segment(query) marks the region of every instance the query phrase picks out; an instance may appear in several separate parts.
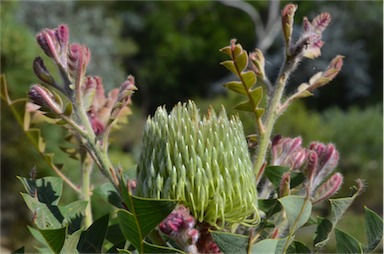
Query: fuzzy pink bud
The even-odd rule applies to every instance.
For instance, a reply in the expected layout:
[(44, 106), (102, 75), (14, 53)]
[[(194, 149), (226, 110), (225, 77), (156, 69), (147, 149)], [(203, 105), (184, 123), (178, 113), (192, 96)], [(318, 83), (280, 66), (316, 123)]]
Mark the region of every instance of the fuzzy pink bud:
[(61, 114), (62, 112), (62, 107), (61, 103), (57, 101), (53, 94), (47, 89), (39, 85), (32, 85), (32, 86), (29, 91), (28, 95), (32, 102), (40, 106), (40, 110), (44, 112), (53, 112), (56, 114)]
[(279, 188), (279, 197), (284, 197), (289, 195), (290, 193), (290, 181), (291, 179), (290, 174), (291, 172), (289, 171), (287, 172), (285, 172), (282, 177)]
[(334, 174), (325, 182), (317, 189), (314, 195), (314, 203), (316, 203), (328, 198), (335, 194), (340, 188), (342, 184), (343, 180), (343, 176), (339, 173), (338, 172)]
[(282, 25), (284, 37), (285, 40), (287, 45), (289, 46), (291, 39), (293, 27), (294, 17), (295, 13), (297, 9), (297, 5), (293, 4), (287, 4), (282, 11), (281, 15), (282, 17)]
[(45, 83), (56, 87), (55, 81), (47, 69), (42, 58), (40, 57), (36, 57), (33, 63), (33, 69), (36, 75), (39, 79)]

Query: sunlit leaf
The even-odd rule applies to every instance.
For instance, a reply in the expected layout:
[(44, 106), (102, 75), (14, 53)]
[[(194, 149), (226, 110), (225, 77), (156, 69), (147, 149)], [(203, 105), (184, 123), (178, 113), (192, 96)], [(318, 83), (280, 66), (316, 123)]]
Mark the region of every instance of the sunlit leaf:
[(235, 66), (234, 62), (231, 60), (226, 60), (228, 61), (221, 62), (221, 66), (222, 65), (230, 71), (237, 76), (238, 76), (238, 73)]
[(257, 79), (255, 73), (252, 71), (245, 71), (247, 72), (243, 72), (242, 71), (241, 76), (245, 84), (248, 89), (252, 87), (256, 82)]
[(247, 67), (248, 63), (248, 55), (246, 51), (242, 51), (235, 59), (234, 63), (237, 68), (238, 71), (241, 72)]
[(246, 95), (248, 93), (245, 90), (245, 89), (242, 83), (237, 81), (231, 81), (233, 82), (229, 82), (224, 85), (226, 87), (232, 91), (233, 91), (240, 94)]
[(82, 230), (78, 230), (67, 237), (63, 246), (60, 253), (64, 254), (69, 253), (74, 254), (78, 254), (77, 246), (82, 232)]
[(31, 195), (36, 195), (39, 201), (46, 204), (57, 205), (60, 199), (62, 192), (63, 184), (63, 180), (58, 177), (46, 177), (34, 180), (35, 179), (30, 179), (21, 177), (17, 177), (21, 182), (27, 192)]
[(282, 205), (286, 214), (290, 228), (290, 230), (292, 233), (294, 232), (305, 224), (309, 218), (312, 210), (312, 205), (310, 201), (306, 198), (301, 196), (289, 195), (291, 196), (286, 196), (282, 198), (278, 199), (279, 201)]

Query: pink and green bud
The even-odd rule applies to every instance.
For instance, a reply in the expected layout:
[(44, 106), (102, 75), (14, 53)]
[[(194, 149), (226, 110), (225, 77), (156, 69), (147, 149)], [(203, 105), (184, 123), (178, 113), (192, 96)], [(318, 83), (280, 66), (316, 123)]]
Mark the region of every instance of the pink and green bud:
[[(85, 76), (87, 66), (90, 60), (90, 52), (88, 48), (84, 46), (77, 44), (71, 44), (69, 48), (68, 57), (68, 71), (70, 79), (74, 85), (76, 87), (72, 88), (76, 90), (80, 90), (83, 88), (79, 87), (82, 85), (83, 80)], [(80, 94), (77, 95), (80, 96)]]
[(53, 113), (57, 115), (61, 114), (63, 110), (62, 106), (62, 102), (60, 98), (44, 87), (36, 84), (37, 85), (32, 85), (32, 86), (29, 91), (28, 95), (32, 102), (39, 106), (40, 106), (40, 111), (48, 113)]
[(46, 67), (42, 58), (40, 57), (36, 57), (33, 63), (33, 69), (37, 77), (42, 81), (47, 84), (55, 87), (58, 88), (54, 79)]
[(48, 56), (52, 58), (64, 69), (66, 69), (67, 63), (67, 54), (69, 39), (69, 31), (67, 25), (61, 25), (55, 29), (46, 29), (38, 34), (36, 37), (38, 43), (45, 53)]
[(313, 198), (315, 203), (319, 202), (323, 200), (327, 199), (336, 193), (340, 188), (342, 184), (343, 180), (343, 176), (339, 173), (338, 172), (333, 174), (330, 178), (317, 188), (314, 194)]
[(271, 163), (272, 165), (285, 166), (289, 167), (292, 169), (298, 169), (302, 166), (305, 161), (307, 153), (305, 149), (301, 145), (303, 140), (299, 137), (293, 138), (295, 139), (289, 138), (284, 138), (280, 136), (276, 136), (272, 142), (272, 158)]
[(255, 49), (255, 51), (251, 53), (250, 52), (249, 58), (251, 61), (253, 69), (257, 77), (259, 77), (263, 79), (266, 77), (265, 70), (265, 60), (263, 54), (260, 49)]
[(287, 49), (290, 47), (292, 34), (293, 29), (294, 17), (295, 13), (297, 9), (297, 5), (293, 4), (287, 4), (282, 11), (281, 15), (282, 17), (282, 26), (284, 37), (286, 44)]

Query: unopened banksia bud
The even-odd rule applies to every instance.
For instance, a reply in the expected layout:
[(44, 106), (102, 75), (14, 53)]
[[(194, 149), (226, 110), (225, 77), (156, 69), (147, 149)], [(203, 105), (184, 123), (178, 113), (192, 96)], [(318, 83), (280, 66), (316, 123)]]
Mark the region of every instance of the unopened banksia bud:
[(198, 110), (193, 102), (185, 104), (180, 103), (168, 114), (164, 107), (159, 107), (154, 116), (148, 119), (144, 131), (144, 138), (142, 151), (137, 170), (137, 184), (136, 195), (146, 197), (172, 199), (177, 199), (190, 209), (192, 215), (200, 222), (206, 222), (215, 226), (223, 225), (227, 222), (232, 223), (255, 224), (259, 219), (257, 208), (257, 194), (252, 166), (241, 122), (236, 116), (228, 120), (224, 108), (218, 116), (212, 111), (201, 120)]

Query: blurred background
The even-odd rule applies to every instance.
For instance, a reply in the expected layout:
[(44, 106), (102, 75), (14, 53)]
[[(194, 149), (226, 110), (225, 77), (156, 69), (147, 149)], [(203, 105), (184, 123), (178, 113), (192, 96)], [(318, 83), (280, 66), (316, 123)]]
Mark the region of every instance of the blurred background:
[[(133, 114), (126, 126), (113, 135), (114, 139), (110, 149), (112, 160), (126, 169), (134, 167), (141, 145), (142, 127), (148, 115), (153, 113), (157, 106), (166, 105), (169, 109), (179, 101), (194, 99), (204, 113), (211, 104), (214, 109), (224, 105), (230, 115), (238, 113), (231, 109), (240, 99), (234, 95), (228, 94), (221, 85), (234, 78), (218, 63), (226, 58), (217, 50), (229, 44), (230, 39), (236, 38), (248, 52), (260, 47), (265, 55), (267, 73), (272, 81), (276, 76), (283, 58), (283, 48), (279, 16), (284, 3), (261, 1), (181, 1), (173, 2), (76, 1), (1, 1), (1, 73), (5, 74), (12, 98), (25, 97), (30, 85), (39, 81), (32, 71), (32, 63), (35, 57), (44, 55), (35, 42), (35, 34), (45, 28), (54, 28), (64, 23), (70, 27), (70, 41), (88, 45), (93, 56), (87, 74), (101, 76), (108, 90), (119, 86), (129, 73), (135, 75), (138, 89), (133, 98)], [(345, 176), (345, 182), (338, 196), (345, 196), (356, 178), (363, 178), (366, 184), (366, 190), (356, 201), (339, 226), (363, 242), (365, 238), (362, 223), (362, 215), (364, 205), (382, 215), (383, 197), (383, 1), (297, 1), (299, 8), (296, 14), (296, 37), (304, 14), (311, 19), (321, 12), (328, 11), (333, 19), (323, 38), (326, 43), (322, 50), (322, 56), (314, 61), (303, 61), (290, 80), (288, 89), (293, 89), (319, 71), (323, 70), (336, 54), (345, 55), (345, 64), (339, 76), (330, 84), (316, 92), (314, 97), (295, 102), (278, 122), (274, 133), (292, 137), (301, 135), (306, 146), (312, 141), (335, 142), (341, 156), (338, 168)], [(6, 105), (1, 104), (1, 247), (13, 250), (24, 245), (31, 250), (34, 243), (27, 229), (32, 216), (28, 211), (19, 193), (23, 189), (16, 176), (28, 177), (30, 170), (36, 165), (39, 177), (53, 175), (25, 137)], [(41, 124), (49, 151), (56, 153), (56, 162), (66, 163), (63, 171), (75, 181), (79, 176), (78, 162), (68, 158), (57, 146), (65, 138), (65, 132), (59, 127)], [(96, 218), (108, 212), (102, 202), (94, 197), (93, 208)], [(254, 133), (253, 120), (246, 114), (240, 114), (247, 134)], [(66, 186), (61, 202), (65, 204), (78, 197)], [(93, 176), (95, 185), (106, 181), (96, 170)], [(326, 251), (333, 252), (332, 246)], [(325, 212), (328, 204), (323, 204)]]

